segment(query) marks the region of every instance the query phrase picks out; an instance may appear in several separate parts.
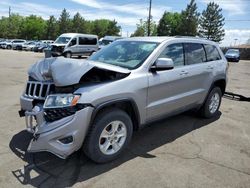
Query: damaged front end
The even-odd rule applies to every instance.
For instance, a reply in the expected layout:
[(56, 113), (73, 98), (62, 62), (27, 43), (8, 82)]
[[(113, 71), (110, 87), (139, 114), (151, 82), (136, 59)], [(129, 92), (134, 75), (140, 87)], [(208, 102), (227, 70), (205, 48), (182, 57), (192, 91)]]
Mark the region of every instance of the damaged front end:
[(48, 58), (40, 61), (33, 65), (28, 72), (29, 76), (25, 89), (20, 99), (21, 109), (19, 112), (20, 117), (25, 116), (26, 129), (33, 134), (33, 138), (30, 143), (27, 151), (31, 152), (48, 151), (62, 158), (65, 158), (81, 147), (88, 129), (91, 115), (94, 109), (90, 102), (82, 103), (78, 102), (81, 97), (81, 93), (75, 93), (78, 89), (87, 85), (96, 84), (113, 81), (124, 78), (130, 73), (128, 70), (117, 67), (94, 62), (79, 60), (60, 58)]

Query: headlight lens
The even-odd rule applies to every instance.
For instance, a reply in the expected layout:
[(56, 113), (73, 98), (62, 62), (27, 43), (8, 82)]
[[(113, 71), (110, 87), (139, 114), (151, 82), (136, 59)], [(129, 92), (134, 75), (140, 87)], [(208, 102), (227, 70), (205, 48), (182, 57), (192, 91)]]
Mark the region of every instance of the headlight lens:
[(66, 94), (59, 94), (57, 95), (48, 95), (46, 99), (44, 104), (44, 108), (61, 108), (71, 106), (75, 106), (80, 98), (80, 95)]

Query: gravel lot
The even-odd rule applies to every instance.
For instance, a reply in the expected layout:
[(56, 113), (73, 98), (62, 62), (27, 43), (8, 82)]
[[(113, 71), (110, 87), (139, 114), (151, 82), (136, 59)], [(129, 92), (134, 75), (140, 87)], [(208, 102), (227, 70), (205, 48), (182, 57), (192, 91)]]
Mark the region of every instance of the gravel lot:
[[(0, 84), (1, 88), (0, 99), (0, 187), (20, 187), (24, 186), (47, 187), (63, 187), (67, 186), (84, 187), (144, 187), (232, 187), (250, 187), (250, 103), (223, 98), (220, 115), (216, 118), (208, 120), (200, 119), (189, 113), (182, 114), (151, 125), (135, 133), (129, 148), (121, 158), (109, 164), (97, 165), (90, 161), (80, 152), (76, 152), (65, 161), (45, 152), (33, 154), (26, 153), (26, 149), (29, 142), (30, 136), (25, 130), (25, 124), (24, 119), (19, 118), (17, 111), (19, 110), (19, 97), (23, 90), (27, 77), (27, 68), (44, 55), (38, 53), (0, 50)], [(250, 97), (250, 61), (241, 61), (237, 63), (230, 63), (228, 91)]]

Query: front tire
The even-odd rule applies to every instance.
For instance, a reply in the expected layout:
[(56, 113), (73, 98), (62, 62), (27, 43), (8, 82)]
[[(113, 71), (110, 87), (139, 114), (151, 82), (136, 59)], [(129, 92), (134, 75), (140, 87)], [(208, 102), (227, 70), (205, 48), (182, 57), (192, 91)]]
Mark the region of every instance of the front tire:
[(211, 118), (217, 115), (221, 103), (222, 95), (221, 89), (218, 87), (214, 87), (210, 92), (205, 102), (201, 108), (200, 111), (201, 116), (205, 118)]
[(72, 56), (71, 52), (66, 52), (64, 56), (66, 57), (64, 58), (71, 58)]
[(133, 127), (131, 119), (126, 112), (119, 109), (114, 108), (112, 109), (106, 110), (97, 115), (95, 119), (93, 124), (90, 129), (85, 141), (83, 149), (85, 154), (92, 160), (97, 163), (105, 163), (113, 160), (117, 158), (124, 150), (128, 145), (132, 137)]

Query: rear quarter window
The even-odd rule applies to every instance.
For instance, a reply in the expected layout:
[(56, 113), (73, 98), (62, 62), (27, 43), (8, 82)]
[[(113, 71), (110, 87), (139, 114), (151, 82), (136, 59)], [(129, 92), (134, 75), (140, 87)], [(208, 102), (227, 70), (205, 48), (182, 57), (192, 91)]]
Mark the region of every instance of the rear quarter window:
[(97, 43), (97, 38), (93, 38), (83, 37), (79, 37), (79, 45), (96, 45)]
[(207, 61), (213, 61), (220, 60), (221, 58), (221, 57), (218, 50), (215, 46), (207, 44), (204, 44), (204, 47), (206, 51), (207, 57)]

